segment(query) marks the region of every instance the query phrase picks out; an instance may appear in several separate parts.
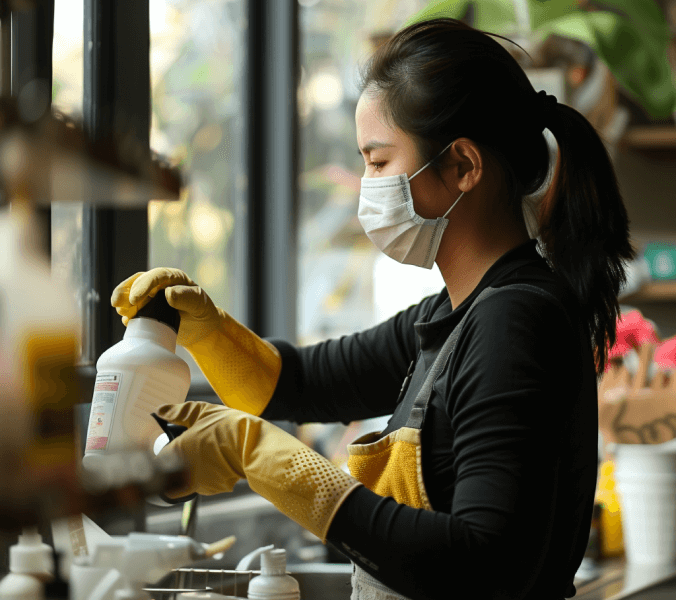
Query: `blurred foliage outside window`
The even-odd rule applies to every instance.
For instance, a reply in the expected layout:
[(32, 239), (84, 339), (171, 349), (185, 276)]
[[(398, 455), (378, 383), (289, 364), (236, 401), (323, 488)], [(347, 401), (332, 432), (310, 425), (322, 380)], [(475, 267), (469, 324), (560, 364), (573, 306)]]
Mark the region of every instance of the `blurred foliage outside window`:
[(364, 233), (357, 216), (360, 180), (364, 172), (364, 164), (356, 142), (355, 112), (358, 99), (358, 66), (366, 61), (379, 41), (395, 32), (412, 15), (425, 5), (425, 0), (378, 0), (366, 3), (359, 0), (300, 0), (301, 79), (298, 99), (301, 141), (299, 250), (298, 343), (304, 345), (365, 329), (418, 301), (426, 294), (439, 292), (444, 284), (437, 267), (430, 271), (396, 263), (379, 252)]
[(233, 259), (235, 226), (234, 207), (242, 190), (243, 164), (241, 91), (243, 82), (243, 50), (245, 43), (243, 34), (244, 2), (240, 0), (219, 0), (212, 2), (197, 0), (152, 0), (150, 4), (152, 109), (151, 147), (180, 165), (189, 180), (182, 197), (178, 202), (152, 202), (149, 206), (150, 250), (150, 268), (161, 266), (180, 268), (205, 289), (216, 304), (233, 313)]

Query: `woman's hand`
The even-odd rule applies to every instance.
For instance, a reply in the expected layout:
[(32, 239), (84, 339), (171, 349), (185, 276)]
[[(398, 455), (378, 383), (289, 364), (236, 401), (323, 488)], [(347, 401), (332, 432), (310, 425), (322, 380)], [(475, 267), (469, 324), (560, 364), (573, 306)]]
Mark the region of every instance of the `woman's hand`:
[(178, 334), (177, 343), (187, 348), (202, 340), (216, 329), (222, 320), (227, 317), (224, 311), (216, 307), (205, 291), (200, 287), (185, 273), (177, 268), (154, 268), (147, 272), (139, 272), (119, 284), (112, 293), (111, 304), (122, 317), (124, 325), (158, 293), (165, 293), (168, 304), (179, 311), (181, 321)]
[(255, 334), (220, 308), (216, 307), (206, 292), (182, 271), (170, 268), (156, 268), (146, 272), (139, 272), (119, 284), (112, 294), (111, 303), (122, 317), (125, 324), (158, 293), (165, 293), (168, 304), (178, 310), (181, 318), (177, 342), (187, 349), (223, 403), (231, 407), (257, 415), (262, 413), (272, 397), (281, 371), (281, 356), (275, 347)]
[(362, 484), (325, 458), (312, 450), (296, 438), (264, 420), (238, 410), (203, 402), (187, 402), (177, 405), (163, 405), (157, 409), (158, 416), (172, 423), (188, 427), (186, 431), (168, 445), (162, 452), (176, 452), (183, 458), (191, 473), (191, 481), (188, 487), (172, 491), (169, 497), (176, 498), (195, 493), (210, 495), (231, 491), (238, 480), (246, 477), (252, 490), (269, 500), (282, 512), (325, 542), (327, 533), (338, 508), (351, 491)]

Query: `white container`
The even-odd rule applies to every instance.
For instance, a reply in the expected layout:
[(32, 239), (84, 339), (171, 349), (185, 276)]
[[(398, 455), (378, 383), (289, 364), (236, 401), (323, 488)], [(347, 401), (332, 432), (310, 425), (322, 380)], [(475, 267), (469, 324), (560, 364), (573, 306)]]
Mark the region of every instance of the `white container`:
[(0, 599), (5, 600), (44, 600), (45, 596), (44, 591), (44, 584), (36, 578), (26, 574), (14, 573), (10, 573), (0, 581)]
[(616, 487), (622, 509), (622, 524), (627, 562), (633, 564), (660, 565), (676, 565), (676, 454), (673, 444), (668, 442), (664, 444), (618, 444), (614, 445)]
[(251, 600), (300, 600), (300, 591), (298, 581), (286, 573), (286, 551), (282, 549), (274, 549), (274, 545), (259, 548), (244, 557), (237, 566), (236, 570), (248, 570), (256, 557), (260, 556), (261, 568), (261, 574), (250, 581), (248, 586), (247, 597)]
[(52, 579), (54, 569), (52, 548), (43, 542), (41, 537), (36, 528), (24, 528), (23, 532), (19, 537), (18, 543), (9, 548), (9, 565), (10, 573), (0, 581), (0, 600), (44, 600), (44, 583)]
[(9, 570), (13, 573), (29, 574), (39, 578), (50, 579), (54, 572), (53, 550), (48, 544), (44, 543), (41, 536), (35, 528), (25, 528), (19, 538), (17, 544), (10, 547), (9, 552)]
[(171, 536), (134, 532), (124, 536), (110, 536), (108, 540), (97, 543), (90, 550), (88, 555), (78, 557), (71, 566), (70, 581), (70, 600), (119, 600), (123, 598), (142, 598), (149, 600), (150, 596), (146, 593), (140, 591), (146, 584), (156, 582), (176, 568), (182, 567), (196, 560), (203, 560), (206, 556), (204, 545), (184, 536)]
[[(101, 355), (97, 363), (97, 375), (90, 416), (87, 442), (83, 464), (84, 468), (96, 468), (96, 464), (108, 452), (135, 449), (152, 450), (156, 439), (163, 433), (151, 415), (161, 404), (185, 402), (190, 384), (190, 372), (188, 364), (175, 354), (178, 325), (178, 311), (168, 306), (164, 293), (161, 289), (157, 296), (129, 322), (123, 339)], [(175, 313), (175, 321), (170, 315), (171, 310)], [(153, 312), (157, 305), (161, 310)]]

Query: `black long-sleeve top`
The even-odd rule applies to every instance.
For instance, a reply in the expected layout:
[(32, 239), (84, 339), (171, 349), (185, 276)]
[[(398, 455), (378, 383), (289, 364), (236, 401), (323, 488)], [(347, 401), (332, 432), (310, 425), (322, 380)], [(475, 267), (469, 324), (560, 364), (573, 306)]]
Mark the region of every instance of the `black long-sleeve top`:
[[(408, 507), (361, 487), (352, 492), (338, 510), (326, 537), (355, 563), (394, 590), (415, 600), (471, 595), (475, 599), (558, 600), (576, 595), (573, 580), (588, 543), (596, 483), (598, 442), (597, 384), (590, 344), (581, 327), (577, 302), (537, 251), (535, 239), (508, 252), (492, 265), (471, 295), (453, 310), (446, 288), (371, 329), (301, 348), (280, 340), (270, 340), (282, 354), (282, 370), (276, 390), (262, 418), (297, 422), (348, 422), (393, 414), (383, 435), (404, 426), (411, 403), (444, 342), (482, 289), (517, 283), (531, 284), (553, 294), (558, 302), (535, 293), (510, 290), (495, 294), (478, 304), (469, 315), (455, 349), (435, 385), (422, 432), (422, 475), (433, 511)], [(412, 360), (417, 368), (405, 397), (396, 405), (403, 379)]]

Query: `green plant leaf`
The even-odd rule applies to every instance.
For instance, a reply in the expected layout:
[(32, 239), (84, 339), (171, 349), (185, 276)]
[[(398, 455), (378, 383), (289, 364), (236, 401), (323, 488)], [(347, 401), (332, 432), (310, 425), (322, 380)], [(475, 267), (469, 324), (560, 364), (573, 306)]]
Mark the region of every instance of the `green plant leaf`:
[(541, 27), (547, 23), (569, 15), (573, 11), (577, 11), (577, 0), (527, 0), (530, 14), (531, 27), (534, 29)]
[(648, 39), (659, 45), (665, 43), (670, 37), (670, 29), (665, 17), (660, 7), (652, 0), (598, 0), (598, 4), (621, 12), (630, 22), (650, 37)]
[(539, 31), (545, 35), (556, 34), (581, 41), (593, 48), (607, 65), (620, 84), (654, 117), (659, 118), (670, 116), (676, 105), (676, 94), (670, 66), (666, 57), (666, 43), (658, 44), (629, 20), (614, 13), (600, 11), (596, 12), (578, 12), (546, 23)]
[(405, 22), (402, 29), (415, 23), (428, 20), (439, 17), (448, 17), (457, 19), (461, 19), (466, 13), (471, 0), (432, 0), (429, 4), (416, 13)]
[(547, 22), (538, 28), (536, 32), (546, 36), (554, 34), (576, 40), (586, 44), (594, 48), (596, 45), (596, 39), (591, 25), (581, 12), (577, 11), (576, 13), (567, 15)]
[[(526, 0), (533, 32), (545, 35), (555, 34), (580, 41), (590, 46), (607, 65), (620, 84), (655, 118), (670, 116), (676, 107), (676, 90), (670, 65), (666, 56), (670, 35), (669, 27), (659, 7), (653, 0), (596, 0), (596, 5), (610, 10), (585, 11), (578, 9), (578, 0)], [(517, 0), (432, 0), (428, 5), (410, 18), (403, 26), (441, 16), (463, 18), (471, 2), (475, 9), (475, 27), (492, 33), (509, 34), (516, 24), (514, 5)]]
[(513, 33), (516, 26), (516, 18), (514, 4), (513, 0), (484, 0), (478, 1), (474, 0), (474, 4), (475, 12), (474, 27), (481, 30), (502, 35)]

